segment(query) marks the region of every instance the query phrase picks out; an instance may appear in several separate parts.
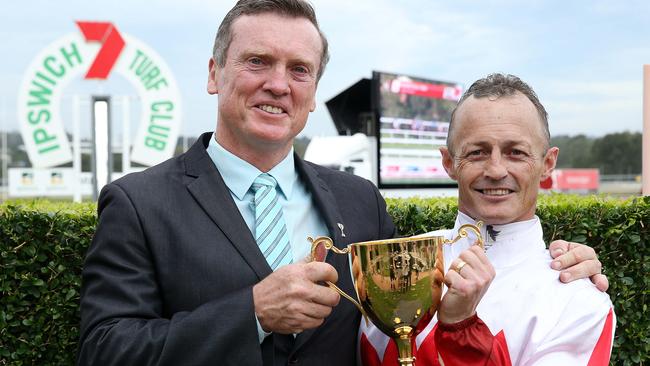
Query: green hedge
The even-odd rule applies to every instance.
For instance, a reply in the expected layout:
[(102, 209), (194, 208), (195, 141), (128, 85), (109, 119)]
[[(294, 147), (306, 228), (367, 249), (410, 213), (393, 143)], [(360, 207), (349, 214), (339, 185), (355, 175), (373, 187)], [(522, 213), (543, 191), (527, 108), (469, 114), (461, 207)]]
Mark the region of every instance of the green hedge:
[[(80, 280), (79, 276), (84, 254), (91, 240), (96, 222), (94, 204), (66, 204), (37, 201), (33, 202), (11, 202), (0, 205), (0, 365), (73, 365), (75, 358), (79, 318), (78, 309)], [(650, 197), (625, 200), (557, 195), (540, 197), (538, 213), (542, 220), (547, 241), (561, 238), (589, 244), (596, 248), (610, 282), (609, 293), (615, 305), (618, 321), (612, 361), (613, 365), (634, 365), (650, 363), (650, 320), (646, 298), (649, 294), (650, 250)], [(388, 200), (389, 210), (402, 234), (407, 235), (453, 226), (456, 208), (456, 199), (432, 199)]]
[(0, 365), (74, 365), (78, 339), (80, 274), (85, 251), (90, 244), (96, 223), (95, 204), (69, 204), (41, 202), (6, 203), (0, 207)]

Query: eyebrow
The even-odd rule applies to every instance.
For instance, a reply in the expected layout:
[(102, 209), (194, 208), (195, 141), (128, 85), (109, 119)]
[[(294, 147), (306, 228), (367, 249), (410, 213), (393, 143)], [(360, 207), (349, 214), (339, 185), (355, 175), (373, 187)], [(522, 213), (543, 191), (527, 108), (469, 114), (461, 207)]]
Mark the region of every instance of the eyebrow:
[[(532, 151), (532, 145), (527, 142), (519, 140), (503, 140), (497, 144), (502, 147), (507, 147), (520, 146), (524, 148), (531, 149)], [(476, 146), (481, 147), (490, 147), (493, 145), (487, 141), (477, 141), (475, 142), (471, 142), (461, 145), (461, 152), (465, 152), (468, 147)]]
[[(268, 58), (273, 59), (277, 58), (272, 56), (273, 52), (267, 49), (256, 48), (254, 49), (245, 50), (241, 55), (242, 59), (246, 59), (253, 56), (263, 58)], [(294, 65), (298, 64), (307, 66), (311, 70), (316, 74), (316, 68), (319, 63), (313, 63), (304, 58), (297, 56), (298, 57), (293, 57), (288, 60), (288, 65)]]

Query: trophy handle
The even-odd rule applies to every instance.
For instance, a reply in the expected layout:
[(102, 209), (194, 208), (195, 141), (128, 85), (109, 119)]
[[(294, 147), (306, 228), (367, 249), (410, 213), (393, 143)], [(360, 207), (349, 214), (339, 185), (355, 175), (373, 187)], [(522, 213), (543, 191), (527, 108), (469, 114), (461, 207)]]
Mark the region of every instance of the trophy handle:
[[(324, 262), (325, 258), (324, 254), (321, 259), (319, 257), (318, 248), (320, 244), (323, 244), (325, 251), (330, 250), (337, 254), (348, 254), (350, 250), (350, 246), (344, 249), (340, 249), (335, 246), (331, 238), (324, 236), (313, 238), (309, 235), (308, 239), (311, 244), (310, 261), (320, 261)], [(366, 323), (368, 320), (367, 314), (358, 301), (346, 293), (333, 283), (329, 281), (325, 281), (329, 287), (354, 304), (359, 310), (366, 320)]]
[(484, 241), (480, 231), (481, 226), (482, 228), (483, 222), (479, 220), (476, 225), (470, 224), (466, 224), (461, 226), (458, 231), (458, 235), (452, 240), (446, 239), (444, 240), (444, 244), (452, 244), (456, 242), (462, 238), (468, 237), (468, 230), (472, 231), (476, 234), (477, 238), (477, 244), (480, 248), (484, 249)]

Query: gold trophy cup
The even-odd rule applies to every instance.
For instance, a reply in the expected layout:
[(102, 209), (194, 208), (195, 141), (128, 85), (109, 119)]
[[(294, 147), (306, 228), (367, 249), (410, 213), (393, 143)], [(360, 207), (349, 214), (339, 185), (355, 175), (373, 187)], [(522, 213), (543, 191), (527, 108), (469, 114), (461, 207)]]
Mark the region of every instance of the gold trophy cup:
[(441, 299), (444, 276), (444, 258), (442, 252), (442, 244), (451, 244), (468, 235), (468, 230), (474, 232), (478, 237), (477, 244), (484, 247), (479, 228), (483, 224), (479, 221), (476, 226), (469, 224), (460, 226), (457, 237), (450, 241), (441, 236), (427, 236), (392, 239), (354, 243), (341, 250), (334, 246), (333, 241), (328, 237), (308, 238), (312, 245), (311, 250), (312, 260), (318, 259), (323, 260), (328, 249), (338, 254), (348, 254), (353, 282), (358, 301), (341, 290), (329, 281), (327, 285), (355, 304), (366, 320), (370, 319), (375, 326), (388, 336), (395, 340), (398, 347), (398, 360), (401, 366), (415, 366), (415, 358), (412, 353), (411, 342), (416, 326), (425, 314), (434, 315), (438, 308)]

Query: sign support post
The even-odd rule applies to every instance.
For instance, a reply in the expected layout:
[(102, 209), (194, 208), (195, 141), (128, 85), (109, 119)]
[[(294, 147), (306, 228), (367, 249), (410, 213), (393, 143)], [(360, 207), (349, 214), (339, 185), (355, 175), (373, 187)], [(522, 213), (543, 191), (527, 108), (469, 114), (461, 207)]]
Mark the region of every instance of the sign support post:
[(130, 145), (131, 141), (130, 134), (130, 105), (129, 96), (125, 95), (122, 99), (122, 175), (128, 174), (131, 168), (130, 165)]
[(74, 95), (72, 98), (72, 110), (73, 132), (73, 168), (76, 182), (80, 186), (74, 190), (73, 202), (82, 202), (81, 185), (81, 175), (82, 167), (81, 160), (82, 152), (81, 154), (80, 131), (80, 112), (81, 104), (79, 95)]
[(111, 181), (112, 163), (111, 131), (110, 108), (110, 97), (98, 97), (94, 96), (92, 99), (93, 133), (93, 190), (94, 200), (98, 199), (99, 193), (103, 187)]

